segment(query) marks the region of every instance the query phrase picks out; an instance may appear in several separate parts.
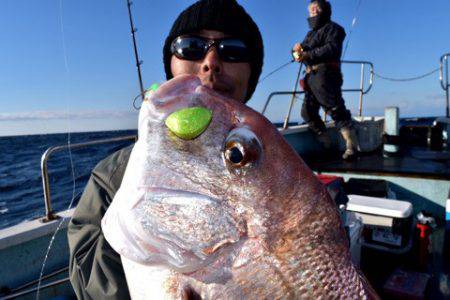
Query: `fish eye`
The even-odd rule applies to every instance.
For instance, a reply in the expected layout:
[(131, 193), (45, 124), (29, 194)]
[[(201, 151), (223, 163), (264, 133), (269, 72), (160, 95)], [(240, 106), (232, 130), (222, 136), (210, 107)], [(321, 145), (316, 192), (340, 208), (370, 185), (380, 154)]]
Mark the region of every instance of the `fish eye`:
[(242, 128), (237, 128), (231, 131), (227, 138), (225, 142), (224, 153), (224, 157), (226, 164), (232, 168), (239, 168), (250, 165), (256, 163), (259, 159), (261, 155), (261, 144), (256, 136), (252, 131), (244, 127), (240, 127)]
[(227, 149), (225, 154), (228, 160), (234, 164), (238, 164), (241, 163), (244, 159), (244, 155), (238, 147), (234, 146), (232, 147), (233, 148)]

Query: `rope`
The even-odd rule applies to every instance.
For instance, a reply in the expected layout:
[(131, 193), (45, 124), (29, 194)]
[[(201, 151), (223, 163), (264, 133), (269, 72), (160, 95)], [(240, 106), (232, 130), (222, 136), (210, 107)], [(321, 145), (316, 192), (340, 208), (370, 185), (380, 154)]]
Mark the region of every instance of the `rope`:
[(382, 79), (389, 81), (400, 82), (404, 82), (413, 81), (417, 80), (422, 79), (431, 75), (439, 71), (440, 68), (436, 68), (431, 71), (424, 74), (412, 77), (404, 78), (395, 78), (384, 76), (381, 75), (374, 72), (374, 75), (379, 78)]

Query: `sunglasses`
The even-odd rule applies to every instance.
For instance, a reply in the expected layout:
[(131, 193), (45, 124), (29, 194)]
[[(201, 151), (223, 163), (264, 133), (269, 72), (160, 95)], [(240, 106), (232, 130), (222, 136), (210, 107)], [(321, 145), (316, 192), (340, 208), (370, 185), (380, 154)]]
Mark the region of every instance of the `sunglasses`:
[(215, 46), (218, 54), (222, 61), (232, 63), (249, 62), (249, 49), (242, 40), (234, 38), (208, 39), (196, 36), (182, 36), (175, 38), (171, 45), (171, 53), (180, 59), (194, 61), (200, 60), (204, 58), (211, 47)]

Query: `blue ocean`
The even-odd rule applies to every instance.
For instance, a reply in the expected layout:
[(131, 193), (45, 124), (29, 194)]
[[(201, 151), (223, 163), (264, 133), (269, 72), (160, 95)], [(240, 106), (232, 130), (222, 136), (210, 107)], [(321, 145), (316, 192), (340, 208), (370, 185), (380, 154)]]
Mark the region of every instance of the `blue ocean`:
[[(5, 137), (0, 137), (0, 229), (5, 228), (32, 219), (42, 217), (45, 213), (45, 208), (40, 163), (42, 154), (50, 147), (60, 145), (73, 144), (123, 136), (136, 135), (138, 131), (132, 130), (125, 130), (121, 131), (89, 132), (86, 133), (54, 134)], [(112, 153), (132, 143), (131, 140), (96, 145), (72, 150), (70, 154), (68, 150), (53, 153), (48, 162), (52, 207), (56, 211), (66, 210), (74, 196), (73, 208), (76, 205), (83, 191), (92, 170), (98, 162)]]

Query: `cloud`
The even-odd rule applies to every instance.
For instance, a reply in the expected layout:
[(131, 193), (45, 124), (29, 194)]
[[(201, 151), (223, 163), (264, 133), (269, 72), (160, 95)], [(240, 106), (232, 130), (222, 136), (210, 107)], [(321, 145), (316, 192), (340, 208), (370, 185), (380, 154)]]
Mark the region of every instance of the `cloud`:
[(0, 121), (13, 121), (36, 120), (44, 120), (67, 119), (95, 119), (116, 118), (120, 118), (137, 117), (137, 111), (117, 110), (84, 110), (82, 111), (35, 111), (28, 112), (8, 113), (0, 113)]

